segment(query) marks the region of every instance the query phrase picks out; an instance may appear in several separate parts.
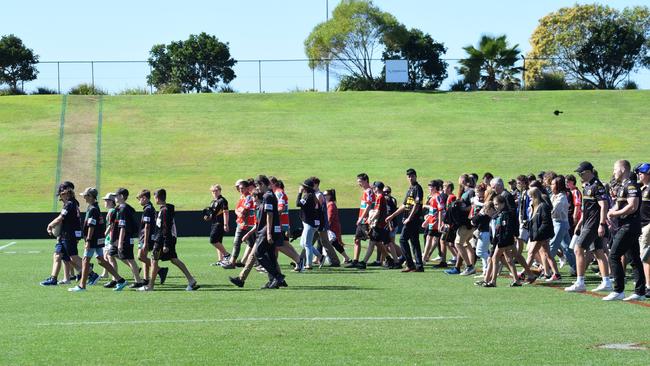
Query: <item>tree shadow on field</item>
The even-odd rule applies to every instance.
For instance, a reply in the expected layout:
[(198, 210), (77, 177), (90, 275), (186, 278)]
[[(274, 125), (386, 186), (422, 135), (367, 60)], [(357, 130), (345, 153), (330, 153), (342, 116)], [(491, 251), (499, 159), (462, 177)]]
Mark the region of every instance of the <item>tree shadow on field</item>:
[[(203, 284), (199, 283), (200, 288), (194, 291), (221, 291), (225, 292), (234, 291), (251, 291), (258, 290), (254, 287), (248, 288), (238, 288), (233, 285), (223, 285)], [(186, 286), (180, 285), (160, 285), (155, 288), (155, 292), (162, 291), (186, 291)]]

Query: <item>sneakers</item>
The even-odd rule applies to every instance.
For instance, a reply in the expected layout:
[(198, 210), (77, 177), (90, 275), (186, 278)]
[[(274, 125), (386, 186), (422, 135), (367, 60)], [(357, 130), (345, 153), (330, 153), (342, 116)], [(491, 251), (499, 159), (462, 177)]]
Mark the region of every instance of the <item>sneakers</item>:
[(459, 269), (455, 267), (452, 268), (444, 271), (444, 273), (451, 275), (457, 275), (461, 273)]
[(417, 267), (412, 271), (415, 272), (424, 272), (424, 268), (422, 267)]
[(50, 277), (45, 280), (41, 282), (40, 283), (41, 286), (55, 286), (59, 283), (55, 277)]
[(508, 286), (513, 287), (520, 287), (522, 286), (520, 282), (516, 281), (514, 281)]
[(358, 266), (359, 262), (357, 261), (353, 261), (349, 263), (344, 266), (344, 268), (352, 269), (353, 268), (358, 268)]
[(497, 285), (493, 283), (489, 283), (487, 282), (483, 284), (482, 287), (487, 288), (495, 288), (496, 286)]
[(189, 283), (186, 288), (186, 291), (195, 291), (199, 289), (200, 288), (200, 284), (199, 286), (195, 280), (193, 283)]
[(94, 285), (99, 281), (100, 277), (96, 272), (91, 272), (89, 275), (88, 281), (88, 285)]
[(415, 272), (415, 268), (410, 268), (408, 267), (401, 270), (402, 273)]
[(243, 289), (245, 282), (238, 277), (229, 277), (230, 282), (236, 286)]
[(567, 292), (585, 292), (586, 290), (586, 288), (584, 284), (582, 284), (574, 283), (574, 284), (564, 289)]
[(151, 289), (147, 286), (142, 286), (142, 287), (135, 289), (138, 291), (151, 291)]
[(558, 263), (559, 268), (563, 268), (566, 264), (566, 260), (562, 257), (560, 258), (559, 259), (559, 265)]
[(486, 284), (487, 282), (484, 280), (480, 280), (473, 283), (477, 286), (482, 286)]
[(633, 294), (623, 299), (623, 301), (645, 301), (646, 297), (647, 296), (642, 296), (635, 293), (633, 293)]
[(377, 267), (382, 266), (382, 263), (378, 261), (373, 261), (375, 262), (372, 262), (366, 265), (369, 267)]
[(234, 269), (236, 268), (235, 264), (231, 263), (228, 263), (221, 266), (224, 269)]
[(558, 274), (554, 274), (549, 278), (545, 279), (545, 282), (550, 283), (552, 283), (557, 282), (561, 280), (561, 276)]
[(468, 276), (476, 273), (476, 270), (474, 266), (470, 266), (472, 267), (467, 267), (464, 271), (459, 274), (462, 276)]
[(169, 268), (167, 267), (161, 267), (163, 268), (159, 268), (158, 274), (160, 279), (160, 283), (161, 285), (165, 283), (169, 270)]
[(611, 292), (601, 300), (606, 301), (617, 301), (625, 299), (625, 295), (624, 292), (619, 292), (621, 293), (615, 292)]
[(597, 287), (594, 289), (590, 291), (592, 292), (613, 292), (613, 288), (611, 285), (611, 283), (607, 283), (601, 282), (601, 284)]
[(71, 282), (71, 280), (69, 279), (64, 279), (60, 281), (58, 281), (58, 284), (63, 285), (72, 283)]
[(128, 284), (129, 283), (125, 280), (122, 281), (124, 282), (117, 282), (115, 286), (114, 291), (122, 291)]
[(435, 258), (431, 261), (435, 262), (442, 261), (442, 258), (439, 256)]
[(128, 287), (132, 289), (137, 289), (142, 287), (146, 285), (147, 285), (147, 283), (141, 282), (135, 282)]
[(448, 263), (445, 261), (443, 261), (437, 264), (435, 264), (431, 267), (436, 268), (448, 268)]
[(70, 288), (68, 288), (68, 291), (71, 292), (79, 292), (86, 291), (86, 288), (81, 288), (81, 287), (77, 285), (77, 286)]
[(113, 280), (110, 281), (103, 285), (104, 288), (115, 288), (115, 287), (117, 284), (117, 282)]
[[(358, 264), (356, 268), (361, 269), (366, 269), (367, 267), (366, 263), (362, 261), (361, 261), (359, 262), (358, 263)], [(373, 263), (369, 264), (372, 266)]]

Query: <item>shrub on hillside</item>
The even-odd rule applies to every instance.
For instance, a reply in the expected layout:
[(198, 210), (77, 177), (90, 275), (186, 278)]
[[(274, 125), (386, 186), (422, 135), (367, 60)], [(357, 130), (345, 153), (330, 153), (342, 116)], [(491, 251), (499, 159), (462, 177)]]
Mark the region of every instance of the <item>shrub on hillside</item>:
[(103, 95), (107, 94), (105, 91), (95, 86), (85, 83), (83, 83), (78, 85), (71, 88), (69, 92), (69, 94), (74, 95)]
[(367, 78), (359, 77), (351, 75), (346, 75), (341, 78), (337, 87), (337, 91), (359, 91), (378, 90), (378, 84), (379, 84), (377, 79), (369, 80)]
[(221, 93), (236, 93), (236, 90), (229, 85), (225, 85), (221, 87), (220, 86), (219, 91)]
[(533, 82), (528, 85), (528, 90), (564, 90), (570, 88), (566, 81), (564, 74), (560, 72), (549, 72), (547, 73), (542, 73), (540, 77)]
[(58, 94), (57, 90), (52, 89), (47, 87), (38, 87), (33, 93), (32, 91), (32, 95), (51, 95)]
[(149, 89), (148, 89), (144, 87), (136, 87), (134, 88), (127, 88), (119, 92), (118, 95), (146, 95), (150, 94)]
[(0, 96), (22, 95), (25, 95), (24, 91), (20, 90), (22, 89), (14, 88), (2, 88), (4, 89), (0, 89)]
[(155, 94), (178, 94), (182, 93), (182, 89), (180, 85), (172, 83), (168, 83), (170, 84), (164, 84), (157, 87)]
[(470, 89), (468, 84), (463, 80), (458, 80), (451, 84), (449, 89), (450, 91), (459, 92), (469, 91)]
[(627, 80), (621, 87), (621, 89), (631, 90), (635, 90), (638, 89), (638, 86), (635, 81), (631, 80)]

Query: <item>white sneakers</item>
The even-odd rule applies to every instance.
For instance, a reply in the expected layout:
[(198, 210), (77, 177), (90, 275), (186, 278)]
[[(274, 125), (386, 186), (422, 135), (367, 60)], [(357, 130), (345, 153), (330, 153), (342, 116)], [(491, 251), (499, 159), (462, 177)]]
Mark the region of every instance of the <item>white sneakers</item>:
[(582, 284), (578, 284), (577, 282), (566, 288), (564, 290), (567, 292), (585, 292), (586, 290), (584, 283)]
[(615, 301), (622, 300), (626, 297), (625, 296), (624, 292), (617, 293), (619, 292), (611, 292), (601, 300), (606, 301)]
[(69, 292), (79, 292), (86, 291), (86, 289), (85, 288), (81, 288), (81, 287), (77, 285), (77, 286), (69, 288), (68, 289)]
[(647, 297), (639, 295), (635, 293), (633, 293), (633, 294), (623, 299), (623, 301), (645, 301)]
[(612, 292), (613, 290), (611, 283), (600, 282), (602, 283), (597, 287), (594, 289), (590, 291), (592, 292)]

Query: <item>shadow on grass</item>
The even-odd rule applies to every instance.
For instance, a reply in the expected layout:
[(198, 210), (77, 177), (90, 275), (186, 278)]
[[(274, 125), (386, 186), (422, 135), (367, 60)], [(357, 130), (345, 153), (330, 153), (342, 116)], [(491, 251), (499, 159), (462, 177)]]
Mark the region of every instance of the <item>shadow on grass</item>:
[[(382, 289), (345, 285), (329, 285), (299, 286), (294, 286), (288, 285), (290, 287), (278, 289), (282, 291), (294, 290), (337, 291), (351, 291), (349, 290), (358, 291), (371, 290), (373, 291)], [(231, 285), (221, 285), (205, 284), (207, 285), (202, 285), (198, 291), (216, 291), (220, 292), (222, 291), (226, 292), (235, 291), (266, 291), (254, 286), (241, 288)], [(185, 291), (186, 287), (179, 285), (165, 285), (154, 288), (156, 292), (161, 291)]]

